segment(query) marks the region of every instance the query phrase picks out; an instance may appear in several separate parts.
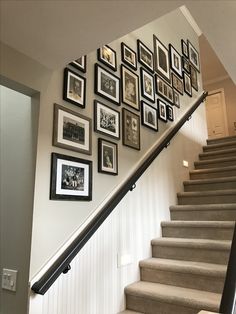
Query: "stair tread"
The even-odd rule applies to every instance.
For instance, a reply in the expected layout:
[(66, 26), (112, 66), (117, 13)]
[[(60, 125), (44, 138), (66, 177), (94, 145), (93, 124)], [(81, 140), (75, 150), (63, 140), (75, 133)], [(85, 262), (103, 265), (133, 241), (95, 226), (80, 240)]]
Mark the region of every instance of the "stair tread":
[(203, 149), (210, 149), (219, 148), (219, 149), (223, 147), (231, 146), (236, 144), (236, 142), (234, 141), (229, 141), (222, 143), (218, 143), (209, 145), (205, 145), (204, 144)]
[(168, 271), (186, 273), (203, 275), (207, 276), (211, 276), (224, 277), (226, 272), (227, 266), (218, 264), (199, 262), (179, 260), (159, 258), (150, 258), (139, 262), (140, 267), (145, 268), (164, 270)]
[(226, 189), (224, 190), (219, 190), (201, 191), (197, 191), (183, 192), (179, 192), (178, 191), (177, 196), (184, 196), (188, 197), (195, 196), (203, 196), (225, 195), (236, 195), (236, 189)]
[(190, 174), (205, 173), (220, 172), (229, 171), (236, 170), (236, 166), (227, 166), (225, 167), (218, 167), (207, 169), (195, 169), (190, 171)]
[(192, 210), (236, 210), (236, 204), (200, 204), (198, 205), (174, 205), (170, 206), (170, 210), (187, 210), (185, 211)]
[[(208, 152), (210, 151), (204, 152), (199, 154), (200, 157), (209, 156), (220, 155), (226, 153), (226, 154), (228, 153), (232, 153), (236, 152), (236, 148), (229, 148), (225, 149), (212, 151)], [(220, 156), (219, 158), (221, 158)]]
[(163, 302), (168, 303), (190, 307), (200, 309), (213, 310), (217, 310), (220, 303), (221, 295), (216, 293), (191, 289), (155, 283), (140, 281), (130, 285), (125, 288), (126, 293), (137, 297), (146, 298), (150, 300), (158, 300)]
[(215, 163), (221, 162), (234, 161), (236, 162), (236, 157), (232, 156), (234, 157), (231, 156), (229, 157), (217, 158), (213, 159), (203, 160), (195, 161), (194, 164), (197, 165), (201, 165)]
[(236, 140), (236, 136), (234, 134), (233, 136), (229, 136), (223, 137), (212, 139), (207, 139), (207, 143), (208, 145), (212, 145), (211, 143), (216, 141), (223, 142), (221, 141), (233, 140), (231, 141)]
[(232, 176), (230, 177), (223, 177), (217, 178), (203, 179), (187, 180), (186, 180), (182, 183), (185, 185), (190, 185), (194, 184), (192, 185), (203, 184), (214, 183), (218, 183), (231, 182), (236, 181), (236, 176)]
[(145, 314), (140, 312), (129, 310), (124, 310), (124, 311), (117, 313), (120, 314)]
[(161, 226), (164, 227), (166, 226), (171, 227), (186, 227), (193, 228), (191, 227), (202, 228), (234, 228), (235, 224), (235, 222), (231, 221), (180, 221), (177, 220), (173, 221), (165, 221), (161, 222)]

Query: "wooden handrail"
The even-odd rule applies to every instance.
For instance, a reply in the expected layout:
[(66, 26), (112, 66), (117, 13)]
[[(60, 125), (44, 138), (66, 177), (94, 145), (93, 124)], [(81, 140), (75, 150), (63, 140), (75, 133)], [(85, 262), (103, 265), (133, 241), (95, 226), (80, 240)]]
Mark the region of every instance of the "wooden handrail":
[(133, 189), (137, 181), (160, 153), (165, 148), (169, 145), (170, 142), (185, 122), (189, 120), (194, 112), (205, 99), (209, 93), (204, 92), (194, 103), (190, 108), (176, 124), (166, 135), (152, 152), (147, 157), (137, 169), (121, 186), (106, 203), (98, 213), (78, 236), (59, 257), (38, 281), (34, 283), (31, 289), (38, 294), (44, 295), (47, 291), (60, 275), (62, 273), (67, 273), (70, 268), (70, 264), (71, 262), (81, 249), (96, 231), (114, 209), (128, 192)]

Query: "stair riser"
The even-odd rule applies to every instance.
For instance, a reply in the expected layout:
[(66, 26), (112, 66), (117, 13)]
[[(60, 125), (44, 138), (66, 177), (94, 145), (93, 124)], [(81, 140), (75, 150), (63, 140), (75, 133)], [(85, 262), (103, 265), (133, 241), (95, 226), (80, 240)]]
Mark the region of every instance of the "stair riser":
[(224, 282), (224, 278), (206, 276), (197, 274), (186, 273), (182, 273), (178, 271), (176, 272), (164, 270), (145, 268), (141, 268), (141, 280), (146, 281), (164, 284), (172, 285), (186, 288), (197, 289), (212, 292), (218, 293), (222, 293), (223, 289)]
[(233, 232), (233, 228), (211, 228), (207, 227), (203, 228), (204, 227), (199, 228), (195, 227), (190, 227), (186, 228), (182, 226), (183, 227), (162, 227), (162, 236), (164, 237), (179, 238), (191, 238), (196, 239), (200, 238), (203, 239), (224, 240), (232, 240)]
[(197, 173), (190, 173), (190, 178), (191, 180), (198, 179), (209, 179), (214, 178), (229, 177), (236, 176), (236, 170), (226, 170), (222, 171), (211, 172)]
[(199, 155), (199, 159), (202, 160), (216, 159), (219, 158), (231, 157), (235, 157), (235, 151), (231, 152), (219, 152), (221, 153), (207, 155), (203, 154)]
[(196, 163), (195, 165), (195, 169), (206, 169), (215, 168), (231, 166), (236, 166), (236, 161), (234, 160), (230, 160), (232, 161), (217, 162), (204, 164), (200, 164)]
[(190, 197), (180, 196), (178, 198), (178, 204), (181, 205), (191, 205), (210, 204), (223, 204), (236, 203), (236, 195), (232, 194), (228, 194), (230, 195), (221, 195), (203, 196), (194, 196)]
[(229, 251), (227, 250), (217, 250), (219, 249), (212, 250), (200, 248), (192, 247), (177, 247), (166, 246), (152, 245), (152, 256), (154, 257), (172, 259), (184, 260), (191, 261), (211, 263), (222, 264), (227, 264), (229, 255)]
[(219, 147), (215, 147), (212, 145), (204, 146), (203, 149), (204, 152), (221, 151), (219, 150), (231, 149), (236, 148), (236, 142), (231, 142), (233, 143), (222, 144), (223, 145)]
[(198, 221), (235, 221), (236, 219), (236, 209), (234, 210), (215, 210), (217, 211), (212, 210), (208, 211), (206, 210), (196, 211), (198, 210), (190, 211), (191, 210), (185, 211), (180, 211), (182, 210), (175, 211), (171, 211), (171, 220)]
[(236, 141), (236, 136), (231, 136), (233, 137), (224, 138), (220, 138), (216, 139), (218, 138), (215, 139), (207, 140), (207, 145), (217, 144), (222, 143), (226, 143)]
[(192, 184), (188, 184), (184, 185), (184, 190), (185, 192), (202, 191), (210, 191), (217, 190), (232, 189), (236, 189), (236, 180), (234, 181), (223, 182), (211, 183), (206, 183)]

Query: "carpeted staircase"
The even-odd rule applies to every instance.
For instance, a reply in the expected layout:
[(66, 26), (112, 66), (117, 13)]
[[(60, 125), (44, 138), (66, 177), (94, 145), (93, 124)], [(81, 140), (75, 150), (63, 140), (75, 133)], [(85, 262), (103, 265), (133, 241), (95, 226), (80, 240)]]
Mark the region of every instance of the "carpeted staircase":
[(202, 310), (218, 312), (219, 308), (231, 243), (236, 216), (236, 136), (206, 141), (208, 145), (203, 147), (203, 152), (199, 156), (199, 161), (195, 162), (195, 170), (190, 171), (190, 180), (184, 182), (184, 192), (178, 193), (178, 205), (170, 207), (171, 222), (161, 222), (162, 230), (162, 238), (152, 239), (152, 258), (140, 262), (140, 281), (130, 285), (125, 288), (127, 310), (121, 314), (196, 314)]

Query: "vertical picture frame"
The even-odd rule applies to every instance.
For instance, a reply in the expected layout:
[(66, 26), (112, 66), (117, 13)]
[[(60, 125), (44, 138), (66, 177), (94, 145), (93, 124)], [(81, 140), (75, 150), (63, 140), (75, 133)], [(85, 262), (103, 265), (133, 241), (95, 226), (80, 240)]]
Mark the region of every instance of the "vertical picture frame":
[(174, 45), (169, 44), (170, 62), (171, 69), (179, 76), (182, 77), (182, 61), (181, 56), (178, 52), (173, 46)]
[(154, 35), (153, 34), (154, 50), (154, 68), (156, 72), (170, 84), (171, 82), (170, 69), (169, 56), (169, 52), (165, 45)]
[(154, 81), (154, 77), (147, 71), (143, 68), (141, 66), (140, 71), (140, 75), (141, 91), (141, 95), (145, 98), (151, 102), (155, 103), (155, 98)]
[(182, 39), (181, 42), (182, 53), (184, 57), (188, 59), (189, 57), (188, 46), (186, 42)]
[(153, 53), (142, 41), (138, 39), (137, 42), (138, 60), (140, 64), (141, 64), (148, 70), (152, 73), (154, 72), (153, 57)]
[(164, 122), (166, 123), (167, 121), (167, 106), (165, 102), (160, 99), (157, 100), (158, 110), (158, 118)]
[(142, 125), (157, 132), (158, 130), (158, 121), (157, 110), (145, 102), (143, 101), (141, 101), (141, 121)]
[(123, 42), (121, 44), (121, 58), (122, 62), (123, 62), (134, 70), (137, 70), (137, 59), (136, 52), (133, 50), (127, 45)]
[(78, 70), (84, 73), (86, 73), (87, 63), (87, 56), (85, 55), (71, 62), (70, 65), (74, 67)]
[(118, 175), (118, 147), (116, 143), (100, 138), (98, 138), (98, 172), (101, 173), (112, 175)]
[(137, 74), (133, 72), (125, 66), (121, 64), (121, 81), (122, 89), (121, 87), (122, 95), (122, 102), (127, 105), (139, 111), (140, 110), (139, 95), (139, 78)]
[(188, 39), (187, 41), (189, 56), (189, 60), (193, 67), (199, 72), (200, 72), (200, 63), (199, 54), (197, 50)]
[(106, 45), (105, 45), (97, 49), (97, 55), (98, 61), (102, 62), (105, 65), (114, 71), (118, 70), (117, 69), (117, 62), (116, 51), (111, 48), (110, 46)]
[(185, 93), (189, 95), (191, 98), (192, 96), (192, 85), (190, 76), (186, 73), (184, 72), (183, 74), (184, 88)]
[(123, 145), (138, 150), (140, 150), (140, 116), (124, 108), (122, 110), (123, 134), (123, 142), (122, 140)]

